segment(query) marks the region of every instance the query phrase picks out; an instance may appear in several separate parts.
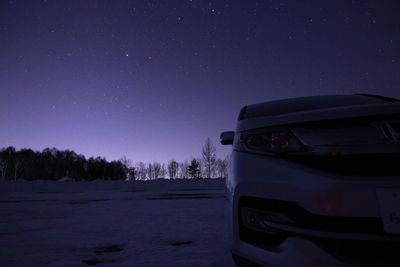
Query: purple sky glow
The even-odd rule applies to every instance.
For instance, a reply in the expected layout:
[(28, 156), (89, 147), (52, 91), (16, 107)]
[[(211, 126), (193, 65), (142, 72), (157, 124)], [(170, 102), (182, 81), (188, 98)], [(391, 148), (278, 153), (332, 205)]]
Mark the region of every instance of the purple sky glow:
[(179, 161), (199, 156), (205, 138), (210, 137), (216, 146), (218, 156), (224, 157), (231, 148), (218, 145), (220, 131), (234, 129), (238, 112), (242, 105), (284, 98), (319, 94), (352, 93), (371, 93), (400, 98), (400, 3), (396, 1), (204, 1), (198, 0), (178, 1), (0, 1), (0, 147), (12, 146), (40, 150), (49, 147), (73, 150), (86, 156), (102, 156), (110, 160), (119, 159), (123, 154), (134, 161), (167, 161), (173, 158)]

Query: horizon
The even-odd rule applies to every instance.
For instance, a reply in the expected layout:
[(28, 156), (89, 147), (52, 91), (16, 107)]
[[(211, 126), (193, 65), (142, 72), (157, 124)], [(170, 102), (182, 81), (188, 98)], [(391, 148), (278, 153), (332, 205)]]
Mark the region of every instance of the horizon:
[[(146, 163), (144, 164), (153, 163), (158, 163), (167, 165), (170, 161), (175, 161), (179, 163), (189, 163), (194, 159), (198, 161), (202, 161), (202, 157), (199, 152), (199, 156), (193, 156), (189, 158), (186, 158), (182, 160), (178, 160), (174, 158), (171, 158), (165, 161), (161, 161), (157, 160), (146, 161), (140, 160), (134, 161), (126, 156), (127, 155), (122, 155), (120, 158), (116, 159), (108, 159), (104, 156), (100, 155), (87, 156), (82, 153), (78, 153), (80, 152), (70, 149), (60, 149), (56, 147), (48, 147), (41, 149), (33, 149), (28, 147), (18, 148), (17, 148), (13, 146), (3, 146), (5, 147), (0, 147), (0, 152), (7, 149), (12, 148), (14, 148), (16, 152), (20, 152), (22, 150), (31, 150), (36, 153), (43, 153), (43, 151), (47, 149), (52, 150), (54, 149), (60, 152), (69, 151), (73, 152), (78, 156), (83, 156), (87, 161), (91, 158), (95, 159), (98, 158), (104, 159), (108, 162), (116, 161), (120, 161), (121, 162), (125, 156), (127, 160), (131, 161), (132, 167), (136, 167), (135, 165), (139, 163)], [(215, 158), (224, 160), (229, 154), (224, 157), (220, 157), (217, 153)]]

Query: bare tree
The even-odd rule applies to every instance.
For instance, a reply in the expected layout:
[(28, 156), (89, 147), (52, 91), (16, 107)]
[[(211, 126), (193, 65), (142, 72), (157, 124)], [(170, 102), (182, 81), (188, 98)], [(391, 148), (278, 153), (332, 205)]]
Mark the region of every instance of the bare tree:
[(125, 167), (128, 169), (131, 167), (132, 167), (132, 161), (129, 159), (124, 155), (123, 154), (123, 158), (122, 156), (120, 160), (119, 160), (124, 166)]
[(135, 181), (137, 178), (137, 173), (136, 168), (132, 167), (130, 169), (129, 167), (127, 179), (129, 181)]
[(179, 163), (179, 178), (188, 178), (189, 176), (188, 169), (189, 163), (186, 161), (182, 163)]
[(135, 170), (133, 169), (132, 171), (132, 161), (129, 159), (124, 155), (123, 156), (119, 161), (124, 167), (124, 169), (126, 177), (127, 180), (131, 180), (133, 178), (134, 181)]
[(136, 171), (136, 175), (139, 180), (146, 180), (147, 176), (147, 170), (145, 164), (143, 162), (140, 162), (136, 163), (136, 168), (135, 166)]
[(165, 164), (163, 163), (161, 166), (160, 173), (160, 177), (158, 178), (165, 178), (167, 176), (167, 172)]
[(229, 156), (228, 156), (224, 159), (217, 159), (216, 162), (216, 167), (217, 177), (222, 178), (227, 178), (227, 169), (229, 160)]
[(214, 170), (215, 170), (216, 156), (216, 149), (212, 142), (210, 138), (207, 138), (202, 149), (202, 158), (204, 163), (205, 171), (206, 178), (212, 178)]
[(151, 180), (155, 179), (154, 172), (153, 164), (152, 163), (148, 163), (147, 172), (148, 179)]
[(171, 160), (168, 164), (167, 168), (168, 170), (168, 175), (170, 179), (173, 179), (177, 177), (179, 165), (175, 160)]
[(161, 174), (161, 164), (157, 162), (153, 162), (153, 171), (154, 179), (156, 179), (160, 178)]

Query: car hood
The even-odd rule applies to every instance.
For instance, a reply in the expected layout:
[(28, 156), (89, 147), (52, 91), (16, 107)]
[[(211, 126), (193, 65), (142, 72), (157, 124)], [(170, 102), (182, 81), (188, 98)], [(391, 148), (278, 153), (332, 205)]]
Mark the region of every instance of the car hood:
[(306, 111), (290, 113), (279, 115), (260, 117), (243, 120), (239, 120), (236, 131), (238, 132), (252, 129), (275, 126), (279, 126), (293, 124), (316, 121), (336, 120), (337, 119), (364, 117), (369, 116), (392, 115), (400, 115), (400, 103), (383, 103), (385, 104), (380, 104), (358, 105), (341, 107), (321, 109)]

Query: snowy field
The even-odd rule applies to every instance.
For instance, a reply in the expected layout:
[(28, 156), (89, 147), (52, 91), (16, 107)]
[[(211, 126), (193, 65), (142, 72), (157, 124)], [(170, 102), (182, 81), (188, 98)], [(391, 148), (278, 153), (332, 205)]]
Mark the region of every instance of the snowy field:
[(211, 180), (162, 180), (147, 182), (110, 182), (104, 181), (82, 182), (49, 182), (45, 181), (25, 182), (0, 182), (0, 266), (143, 266), (234, 266), (230, 256), (227, 226), (227, 202), (225, 195), (224, 181), (219, 179)]

